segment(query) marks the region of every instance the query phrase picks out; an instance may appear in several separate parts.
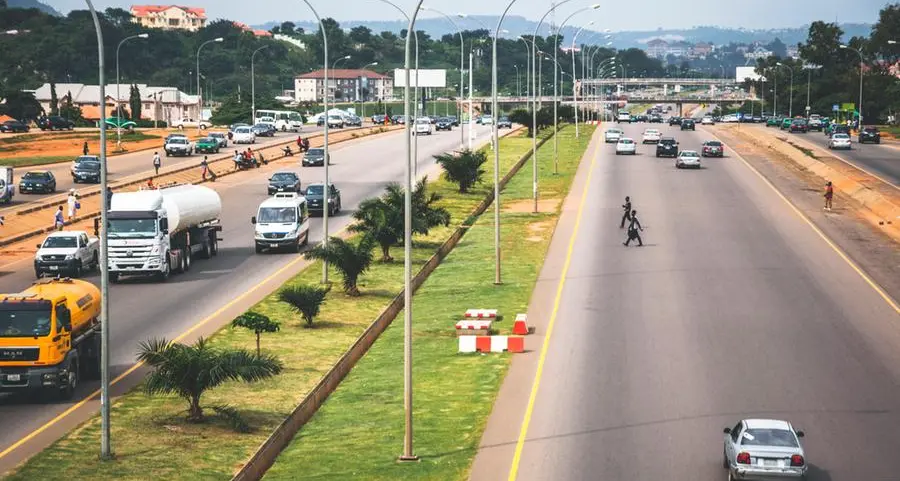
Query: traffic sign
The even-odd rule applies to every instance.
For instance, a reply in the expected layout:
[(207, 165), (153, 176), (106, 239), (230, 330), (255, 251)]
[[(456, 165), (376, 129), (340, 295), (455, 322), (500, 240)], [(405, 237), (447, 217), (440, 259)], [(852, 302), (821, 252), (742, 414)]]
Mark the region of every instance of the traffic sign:
[(840, 110), (839, 105), (837, 104), (833, 104), (832, 109), (832, 111), (836, 112)]

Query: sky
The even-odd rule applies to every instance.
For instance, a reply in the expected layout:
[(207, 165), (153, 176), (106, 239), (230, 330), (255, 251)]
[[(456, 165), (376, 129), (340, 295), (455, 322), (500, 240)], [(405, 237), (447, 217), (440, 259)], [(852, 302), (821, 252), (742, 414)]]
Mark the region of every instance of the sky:
[[(612, 0), (599, 1), (599, 10), (579, 14), (569, 23), (575, 25), (593, 20), (593, 29), (630, 30), (655, 30), (659, 28), (684, 28), (701, 25), (753, 29), (796, 27), (818, 20), (846, 23), (875, 23), (880, 8), (897, 0), (856, 0), (852, 2), (835, 0), (756, 0), (752, 1), (724, 0)], [(306, 5), (300, 0), (191, 0), (180, 5), (206, 8), (209, 19), (226, 18), (253, 25), (275, 20), (280, 21), (312, 20)], [(344, 20), (397, 20), (398, 11), (378, 0), (309, 0), (321, 16)], [(498, 15), (507, 4), (507, 0), (426, 0), (425, 5), (439, 9), (448, 14)], [(550, 7), (551, 0), (516, 0), (508, 13), (537, 21)], [(573, 12), (590, 5), (590, 0), (570, 0), (557, 8), (557, 23)], [(85, 0), (42, 0), (62, 12), (85, 8)], [(134, 2), (127, 0), (93, 0), (96, 8), (118, 7), (128, 9)], [(408, 11), (414, 7), (416, 0), (394, 0), (396, 4)], [(431, 12), (421, 12), (422, 16), (436, 16)], [(165, 3), (158, 0), (145, 3)]]

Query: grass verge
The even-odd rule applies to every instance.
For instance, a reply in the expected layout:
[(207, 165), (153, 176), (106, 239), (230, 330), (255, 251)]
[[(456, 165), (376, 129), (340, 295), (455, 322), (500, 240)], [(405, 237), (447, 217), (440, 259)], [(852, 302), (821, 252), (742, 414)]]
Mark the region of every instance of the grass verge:
[[(504, 198), (509, 209), (503, 216), (504, 285), (493, 286), (493, 217), (488, 213), (481, 217), (415, 296), (414, 315), (415, 450), (422, 462), (409, 464), (395, 462), (403, 446), (403, 325), (397, 321), (386, 331), (314, 417), (299, 433), (266, 476), (266, 480), (304, 480), (342, 479), (440, 481), (461, 480), (466, 478), (497, 392), (511, 359), (509, 355), (457, 355), (453, 326), (467, 307), (499, 308), (504, 317), (503, 330), (509, 329), (516, 313), (525, 312), (558, 218), (558, 207), (535, 214), (519, 211), (516, 205), (531, 204), (531, 169), (526, 167), (508, 184)], [(560, 200), (566, 195), (594, 128), (589, 126), (576, 141), (572, 127), (560, 132), (559, 175), (552, 175), (552, 140), (539, 150), (542, 197)]]
[[(271, 380), (249, 385), (230, 383), (203, 396), (203, 406), (227, 404), (236, 408), (255, 429), (251, 433), (239, 434), (230, 429), (225, 422), (213, 416), (203, 425), (184, 422), (186, 403), (174, 397), (148, 397), (139, 389), (116, 400), (112, 408), (112, 438), (116, 459), (110, 462), (102, 462), (93, 455), (99, 444), (100, 426), (99, 417), (92, 418), (31, 459), (9, 476), (9, 480), (30, 480), (113, 479), (117, 480), (162, 479), (171, 480), (228, 479), (313, 386), (402, 288), (403, 260), (402, 247), (391, 251), (396, 260), (390, 264), (374, 263), (372, 269), (360, 279), (361, 298), (351, 298), (334, 289), (330, 292), (313, 328), (304, 328), (302, 319), (277, 300), (274, 293), (253, 308), (283, 322), (279, 333), (262, 334), (262, 349), (277, 353), (287, 367), (283, 374)], [(459, 223), (463, 221), (491, 189), (492, 165), (490, 161), (486, 166), (485, 182), (463, 195), (457, 192), (455, 186), (441, 179), (429, 182), (429, 189), (444, 196), (440, 203), (452, 213), (451, 227), (434, 229), (430, 234), (416, 239), (413, 255), (414, 270), (418, 270)], [(516, 135), (501, 139), (501, 171), (506, 172), (531, 146), (531, 138)], [(247, 330), (226, 328), (216, 332), (211, 341), (214, 346), (254, 349), (255, 335)], [(321, 276), (321, 264), (314, 263), (286, 284), (316, 284)], [(339, 280), (337, 272), (331, 272), (331, 279)]]
[(25, 167), (43, 165), (74, 160), (72, 156), (36, 156), (34, 157), (7, 158), (2, 161), (5, 165), (13, 167)]

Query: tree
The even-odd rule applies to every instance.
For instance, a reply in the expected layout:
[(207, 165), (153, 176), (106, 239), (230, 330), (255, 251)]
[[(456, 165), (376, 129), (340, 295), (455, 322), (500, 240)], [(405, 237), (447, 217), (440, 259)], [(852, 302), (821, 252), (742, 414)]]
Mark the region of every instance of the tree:
[(482, 167), (488, 160), (484, 151), (473, 151), (469, 149), (464, 149), (457, 154), (453, 153), (445, 153), (434, 156), (436, 162), (440, 165), (444, 172), (444, 176), (450, 181), (458, 185), (460, 193), (467, 193), (469, 188), (481, 181), (485, 171)]
[(56, 86), (55, 82), (51, 82), (50, 85), (51, 94), (50, 105), (50, 115), (59, 115), (59, 101), (56, 90)]
[(261, 356), (260, 343), (260, 336), (262, 332), (271, 333), (276, 332), (280, 330), (280, 322), (271, 319), (267, 316), (262, 314), (250, 311), (242, 314), (232, 321), (232, 327), (242, 327), (254, 331), (256, 338), (256, 346), (257, 356)]
[(392, 262), (393, 258), (390, 254), (390, 248), (401, 240), (404, 234), (404, 223), (403, 212), (397, 210), (380, 198), (372, 198), (362, 201), (352, 216), (356, 222), (347, 229), (351, 232), (368, 233), (379, 245), (382, 252), (381, 262)]
[(129, 100), (129, 104), (131, 116), (131, 120), (135, 121), (137, 122), (141, 120), (142, 110), (142, 100), (140, 96), (140, 91), (136, 84), (131, 86)]
[(288, 21), (284, 21), (280, 26), (280, 33), (290, 36), (295, 34), (295, 29), (296, 25), (292, 22)]
[(35, 119), (41, 114), (43, 109), (32, 93), (19, 91), (9, 91), (11, 92), (0, 93), (0, 113), (4, 114), (19, 120), (24, 121)]
[(772, 55), (781, 58), (787, 57), (787, 47), (780, 39), (776, 37), (773, 41), (766, 45), (766, 49), (772, 52)]
[(80, 122), (84, 120), (82, 111), (80, 107), (73, 104), (72, 95), (69, 91), (66, 96), (64, 96), (62, 105), (59, 110), (59, 115), (76, 123)]
[(344, 291), (351, 296), (357, 296), (361, 294), (358, 288), (358, 279), (370, 266), (373, 259), (373, 249), (375, 241), (370, 235), (364, 234), (356, 245), (337, 237), (330, 237), (327, 244), (319, 244), (305, 254), (305, 258), (325, 261), (336, 268), (342, 277)]
[[(447, 210), (436, 205), (442, 197), (437, 192), (428, 192), (426, 178), (421, 178), (416, 184), (411, 196), (412, 211), (412, 234), (427, 235), (431, 228), (441, 225), (449, 225), (450, 215)], [(384, 201), (395, 209), (402, 212), (405, 207), (405, 191), (398, 183), (391, 183), (386, 188), (382, 197)]]
[(286, 303), (296, 312), (300, 314), (308, 327), (312, 327), (315, 317), (317, 317), (321, 306), (324, 302), (328, 290), (320, 287), (307, 285), (301, 285), (299, 286), (290, 286), (283, 289), (278, 294), (279, 300)]
[(207, 391), (215, 388), (228, 381), (241, 381), (249, 383), (273, 377), (283, 371), (283, 363), (272, 355), (257, 356), (245, 350), (219, 349), (213, 348), (206, 339), (200, 338), (194, 344), (188, 345), (177, 343), (173, 344), (165, 339), (153, 339), (141, 342), (139, 349), (138, 359), (154, 369), (146, 378), (145, 389), (148, 395), (174, 394), (187, 401), (189, 406), (187, 420), (191, 422), (202, 422), (205, 418), (200, 401), (203, 394)]
[(900, 3), (893, 3), (895, 4), (885, 6), (879, 13), (879, 19), (874, 26), (872, 32), (870, 39), (870, 45), (880, 56), (886, 60), (888, 64), (894, 64), (900, 60), (900, 44), (891, 44), (888, 42), (892, 40), (896, 41), (900, 40)]

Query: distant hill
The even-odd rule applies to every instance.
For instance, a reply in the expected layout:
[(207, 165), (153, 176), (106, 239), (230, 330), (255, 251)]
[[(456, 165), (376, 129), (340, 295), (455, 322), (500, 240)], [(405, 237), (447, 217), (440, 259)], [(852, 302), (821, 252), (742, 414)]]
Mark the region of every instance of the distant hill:
[[(665, 40), (684, 40), (692, 42), (709, 42), (716, 45), (725, 45), (732, 42), (739, 43), (750, 43), (756, 41), (768, 43), (778, 37), (787, 46), (806, 41), (809, 24), (794, 28), (758, 30), (736, 29), (711, 26), (699, 26), (686, 29), (660, 29), (649, 31), (626, 31), (612, 32), (613, 46), (620, 49), (643, 46), (646, 42), (654, 38), (661, 38)], [(362, 25), (377, 33), (384, 31), (399, 32), (407, 27), (406, 21), (379, 21), (357, 20), (340, 22), (341, 28), (351, 28)], [(417, 29), (434, 38), (457, 32), (445, 18), (420, 18), (417, 22)], [(537, 22), (519, 16), (508, 16), (501, 27), (510, 32), (506, 37), (533, 34)], [(493, 16), (473, 16), (475, 20), (469, 19), (455, 19), (461, 28), (472, 30), (480, 28), (482, 23), (493, 29), (499, 17)], [(871, 33), (872, 24), (840, 24), (848, 39), (853, 36), (867, 36)], [(294, 25), (307, 31), (317, 30), (317, 24), (309, 21), (296, 21)], [(560, 34), (570, 42), (578, 27), (565, 27)], [(267, 30), (282, 23), (273, 21), (254, 27)], [(579, 40), (589, 40), (593, 32), (586, 29), (579, 36)], [(541, 35), (549, 35), (549, 28), (545, 23), (537, 34)], [(599, 44), (600, 34), (593, 37)]]
[(62, 14), (53, 8), (37, 0), (7, 0), (7, 4), (8, 8), (36, 8), (48, 14), (56, 16), (62, 16)]

